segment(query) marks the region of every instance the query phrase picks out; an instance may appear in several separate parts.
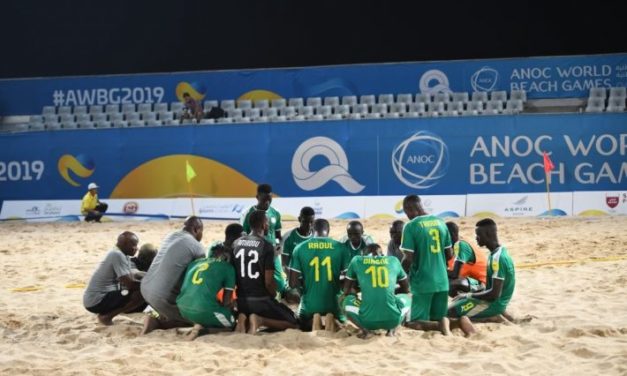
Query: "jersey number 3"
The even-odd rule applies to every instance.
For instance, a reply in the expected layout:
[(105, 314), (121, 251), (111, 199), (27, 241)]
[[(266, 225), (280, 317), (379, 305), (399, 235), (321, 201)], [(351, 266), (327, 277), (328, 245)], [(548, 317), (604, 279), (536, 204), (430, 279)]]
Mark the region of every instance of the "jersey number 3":
[(254, 250), (250, 250), (248, 254), (250, 258), (246, 264), (246, 250), (242, 247), (235, 255), (236, 258), (240, 260), (240, 274), (242, 278), (257, 279), (260, 275), (259, 271), (255, 271), (253, 274), (253, 264), (259, 262), (259, 255), (258, 251)]

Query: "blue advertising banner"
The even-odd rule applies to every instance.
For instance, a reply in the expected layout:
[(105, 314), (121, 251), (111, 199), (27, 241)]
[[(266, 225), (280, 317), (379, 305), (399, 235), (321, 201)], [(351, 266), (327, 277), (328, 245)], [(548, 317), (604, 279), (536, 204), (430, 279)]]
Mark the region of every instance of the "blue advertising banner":
[(39, 114), (46, 105), (65, 106), (172, 102), (181, 100), (185, 91), (197, 100), (250, 99), (267, 99), (299, 97), (381, 94), (493, 91), (500, 90), (525, 90), (529, 99), (571, 97), (587, 97), (591, 87), (627, 86), (627, 54), (603, 55), (479, 60), (357, 65), (285, 69), (196, 72), (132, 75), (0, 80), (0, 116)]
[[(541, 192), (546, 190), (542, 154), (548, 152), (555, 166), (551, 174), (551, 191), (627, 190), (627, 114), (572, 114), (346, 121), (167, 127), (20, 133), (0, 135), (0, 200), (39, 199), (74, 199), (82, 197), (89, 182), (97, 182), (101, 197), (120, 198), (162, 198), (185, 197), (191, 194), (202, 197), (253, 197), (258, 183), (266, 182), (272, 184), (276, 193), (283, 197), (404, 195), (411, 192), (433, 195), (480, 193)], [(188, 183), (186, 176), (188, 162), (197, 175)]]

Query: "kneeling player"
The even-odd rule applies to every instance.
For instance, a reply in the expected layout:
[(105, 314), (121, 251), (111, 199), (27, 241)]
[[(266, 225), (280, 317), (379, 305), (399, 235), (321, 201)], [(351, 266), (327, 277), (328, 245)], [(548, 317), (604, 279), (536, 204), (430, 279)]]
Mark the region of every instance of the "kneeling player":
[[(348, 268), (344, 290), (342, 306), (346, 313), (348, 319), (361, 330), (358, 338), (367, 338), (370, 330), (385, 329), (390, 336), (394, 335), (397, 327), (407, 320), (411, 305), (411, 299), (408, 294), (409, 288), (407, 277), (398, 259), (390, 256), (382, 256), (382, 251), (380, 246), (376, 244), (371, 244), (365, 247), (365, 256), (357, 256), (353, 258)], [(356, 283), (360, 286), (362, 296), (361, 300), (351, 293)], [(405, 293), (395, 295), (395, 288), (398, 281), (400, 290)]]
[[(177, 298), (176, 302), (182, 317), (194, 323), (194, 327), (188, 338), (193, 341), (203, 329), (212, 329), (233, 330), (235, 321), (231, 311), (233, 290), (235, 286), (235, 270), (229, 261), (229, 255), (225, 247), (220, 244), (211, 248), (212, 257), (199, 259), (191, 263), (188, 267), (185, 275), (180, 293)], [(218, 301), (216, 295), (221, 289), (225, 289), (221, 305)]]
[(449, 296), (454, 297), (460, 293), (469, 292), (477, 292), (485, 290), (486, 278), (486, 256), (480, 251), (476, 251), (470, 243), (459, 237), (459, 227), (453, 222), (447, 222), (446, 225), (449, 231), (453, 245), (454, 256), (448, 261), (449, 292)]
[(501, 322), (506, 320), (503, 316), (514, 291), (515, 283), (515, 275), (514, 264), (505, 247), (499, 244), (496, 223), (491, 219), (487, 218), (480, 221), (476, 224), (477, 243), (488, 248), (490, 252), (487, 265), (487, 287), (485, 291), (458, 295), (449, 307), (449, 316), (454, 317), (466, 316), (475, 321)]

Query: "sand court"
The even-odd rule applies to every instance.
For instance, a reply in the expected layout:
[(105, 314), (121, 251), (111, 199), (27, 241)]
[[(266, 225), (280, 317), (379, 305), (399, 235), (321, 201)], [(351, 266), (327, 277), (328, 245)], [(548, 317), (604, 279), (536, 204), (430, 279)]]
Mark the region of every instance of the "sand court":
[[(253, 336), (229, 333), (203, 336), (192, 342), (184, 341), (185, 330), (156, 331), (144, 337), (139, 336), (143, 314), (123, 314), (115, 318), (113, 327), (98, 325), (96, 318), (82, 307), (82, 287), (121, 231), (130, 230), (139, 236), (140, 244), (148, 242), (158, 244), (167, 233), (182, 226), (180, 221), (110, 223), (97, 224), (75, 223), (0, 223), (0, 374), (69, 375), (114, 375), (124, 373), (140, 373), (153, 375), (207, 373), (213, 372), (226, 375), (269, 374), (362, 374), (366, 375), (397, 374), (455, 375), (484, 374), (585, 374), (624, 375), (627, 369), (627, 217), (600, 217), (596, 218), (497, 219), (501, 243), (507, 247), (516, 264), (516, 289), (509, 309), (515, 316), (534, 315), (532, 322), (517, 325), (479, 324), (477, 336), (467, 339), (457, 330), (450, 339), (440, 335), (401, 329), (395, 339), (379, 336), (363, 341), (343, 331), (336, 333), (304, 333), (294, 330), (281, 333)], [(382, 247), (388, 242), (388, 220), (363, 220), (365, 229)], [(203, 246), (222, 238), (226, 222), (205, 222)], [(474, 218), (456, 218), (462, 236), (474, 242)], [(346, 221), (332, 221), (332, 237), (340, 237), (345, 231)], [(295, 226), (296, 222), (285, 222), (283, 232)]]

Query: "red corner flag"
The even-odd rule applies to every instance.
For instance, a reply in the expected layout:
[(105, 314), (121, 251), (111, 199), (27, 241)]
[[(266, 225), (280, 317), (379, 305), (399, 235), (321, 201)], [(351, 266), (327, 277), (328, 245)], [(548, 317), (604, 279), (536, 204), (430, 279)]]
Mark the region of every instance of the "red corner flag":
[(551, 160), (546, 152), (543, 152), (543, 161), (545, 173), (547, 174), (555, 168), (555, 167)]

